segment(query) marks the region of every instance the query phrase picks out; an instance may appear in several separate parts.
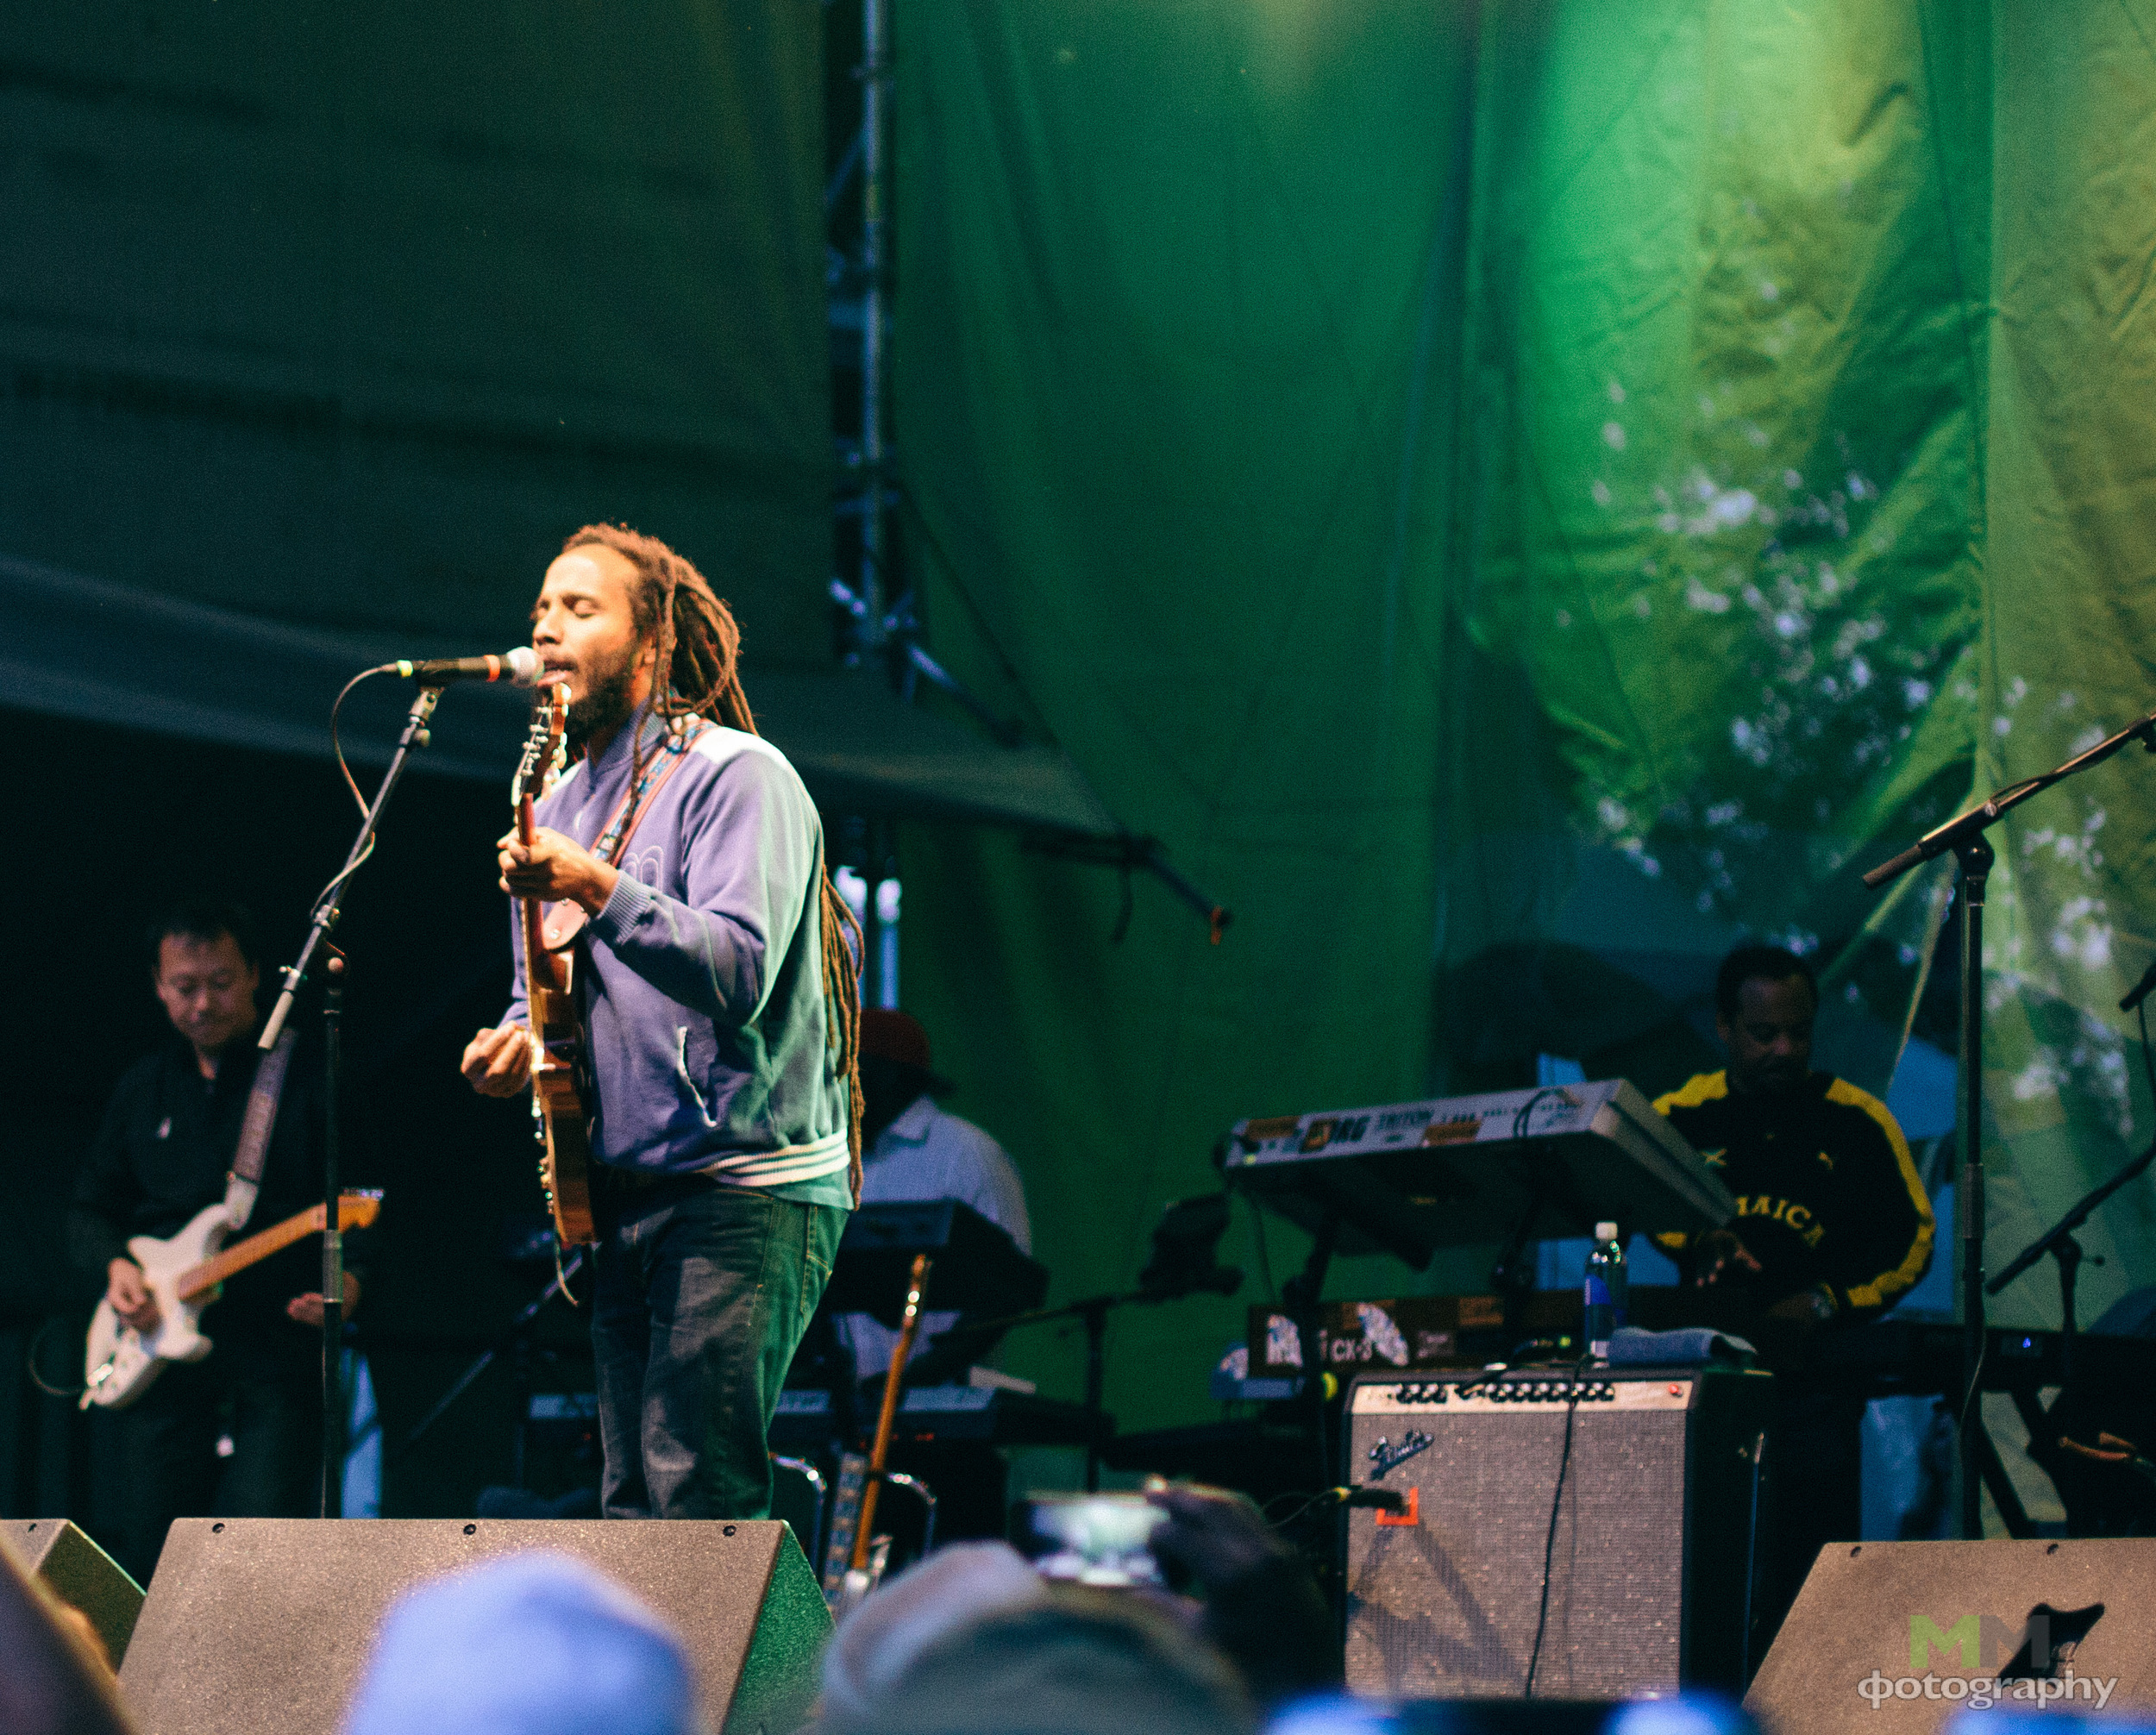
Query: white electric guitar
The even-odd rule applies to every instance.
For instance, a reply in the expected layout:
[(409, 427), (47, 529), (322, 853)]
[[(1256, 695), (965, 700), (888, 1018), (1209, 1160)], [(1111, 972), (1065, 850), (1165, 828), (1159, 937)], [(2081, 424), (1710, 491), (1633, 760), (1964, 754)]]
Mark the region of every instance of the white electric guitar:
[[(167, 1362), (197, 1362), (210, 1353), (213, 1342), (199, 1330), (203, 1311), (216, 1300), (224, 1280), (308, 1236), (322, 1233), (327, 1210), (320, 1203), (228, 1248), (222, 1245), (231, 1226), (225, 1204), (206, 1208), (167, 1240), (141, 1235), (128, 1241), (128, 1252), (141, 1268), (159, 1312), (158, 1324), (146, 1335), (122, 1323), (109, 1298), (100, 1301), (89, 1329), (85, 1387), (79, 1407), (123, 1408), (141, 1396)], [(381, 1207), (379, 1191), (353, 1191), (339, 1196), (340, 1229), (364, 1228), (374, 1221)]]

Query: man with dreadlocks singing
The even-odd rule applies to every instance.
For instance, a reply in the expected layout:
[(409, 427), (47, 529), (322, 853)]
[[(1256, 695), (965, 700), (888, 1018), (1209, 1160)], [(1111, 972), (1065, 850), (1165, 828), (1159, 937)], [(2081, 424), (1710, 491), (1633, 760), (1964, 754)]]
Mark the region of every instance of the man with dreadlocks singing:
[[(599, 1233), (592, 1320), (605, 1466), (602, 1509), (611, 1517), (757, 1518), (768, 1513), (772, 1487), (766, 1436), (787, 1367), (821, 1295), (859, 1180), (857, 929), (829, 884), (818, 812), (793, 767), (756, 734), (736, 671), (738, 636), (731, 614), (691, 563), (656, 540), (604, 523), (578, 530), (548, 570), (533, 615), (532, 643), (549, 673), (571, 689), (567, 737), (579, 761), (538, 805), (535, 842), (500, 842), (501, 885), (516, 897), (572, 901), (583, 913), (576, 968), (592, 1080), (593, 1203)], [(481, 1093), (508, 1097), (526, 1087), (530, 1063), (522, 961), (504, 1023), (473, 1037), (461, 1069)]]

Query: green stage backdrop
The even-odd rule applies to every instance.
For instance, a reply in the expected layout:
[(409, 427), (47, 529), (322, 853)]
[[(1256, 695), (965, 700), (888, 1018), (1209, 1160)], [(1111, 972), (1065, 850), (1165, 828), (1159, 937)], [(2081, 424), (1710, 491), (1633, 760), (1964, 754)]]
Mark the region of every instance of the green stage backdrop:
[(566, 532), (592, 517), (626, 517), (675, 541), (737, 604), (753, 660), (801, 665), (829, 659), (823, 584), (830, 548), (828, 345), (823, 291), (821, 14), (816, 0), (682, 0), (620, 9), (557, 0), (331, 5), (242, 0), (87, 0), (80, 6), (10, 8), (0, 24), (0, 554), (280, 619), (454, 636), (479, 649), (515, 638), (547, 560)]
[[(975, 834), (918, 831), (908, 840), (906, 989), (972, 1113), (1018, 1153), (1062, 1295), (1128, 1284), (1162, 1202), (1210, 1187), (1209, 1149), (1231, 1120), (1508, 1080), (1539, 1049), (1664, 1087), (1699, 1062), (1713, 958), (1747, 930), (1815, 948), (1830, 974), (1823, 1051), (1863, 1083), (1885, 1088), (1947, 899), (1943, 864), (1875, 899), (1856, 876), (1971, 793), (2042, 767), (2156, 705), (2151, 277), (2156, 270), (2156, 12), (2142, 0), (1798, 0), (1773, 7), (1689, 0), (1356, 7), (1319, 0), (923, 1), (899, 9), (899, 435), (938, 651), (999, 702), (1064, 744), (1113, 809), (1238, 913), (1224, 943), (1144, 884), (1120, 948), (1113, 880)], [(2146, 884), (2156, 770), (2135, 754), (2023, 809), (1997, 833), (1986, 1077), (1995, 1263), (2151, 1132), (2150, 1101), (2113, 1005), (2156, 947)], [(1189, 1304), (1117, 1328), (1109, 1398), (1127, 1426), (1191, 1419), (1241, 1304)], [(2156, 1217), (2142, 1188), (2091, 1228), (2084, 1318), (2156, 1268)], [(1475, 1255), (1419, 1278), (1379, 1260), (1339, 1273), (1332, 1293), (1382, 1293), (1475, 1276)], [(1225, 1254), (1282, 1277), (1300, 1243), (1241, 1225)], [(1012, 1362), (1068, 1387), (1077, 1345), (1037, 1337)], [(2056, 1308), (2042, 1273), (2002, 1298), (2007, 1317), (2044, 1323)]]

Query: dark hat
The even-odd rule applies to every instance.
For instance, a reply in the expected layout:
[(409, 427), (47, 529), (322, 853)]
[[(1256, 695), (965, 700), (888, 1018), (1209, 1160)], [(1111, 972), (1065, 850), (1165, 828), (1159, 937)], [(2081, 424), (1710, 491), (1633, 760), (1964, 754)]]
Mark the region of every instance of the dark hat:
[(953, 1090), (953, 1084), (932, 1072), (930, 1039), (923, 1025), (909, 1014), (893, 1009), (868, 1007), (862, 1010), (859, 1035), (859, 1053), (863, 1060), (881, 1060), (904, 1068), (918, 1075), (921, 1087), (940, 1096)]
[(926, 1031), (918, 1020), (900, 1011), (870, 1006), (862, 1010), (859, 1035), (860, 1053), (865, 1057), (881, 1057), (925, 1071), (931, 1067), (931, 1044)]

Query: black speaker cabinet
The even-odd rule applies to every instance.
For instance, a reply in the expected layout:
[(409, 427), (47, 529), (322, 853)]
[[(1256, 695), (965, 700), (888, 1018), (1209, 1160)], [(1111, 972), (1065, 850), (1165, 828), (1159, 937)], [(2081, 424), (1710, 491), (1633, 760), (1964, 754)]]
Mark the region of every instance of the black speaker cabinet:
[(1771, 1735), (1909, 1734), (1936, 1730), (1952, 1713), (1975, 1706), (2009, 1711), (2148, 1712), (2156, 1694), (2156, 1538), (1899, 1542), (1833, 1545), (1821, 1551), (1744, 1701)]
[(116, 1668), (123, 1660), (144, 1600), (144, 1593), (116, 1563), (72, 1522), (60, 1519), (0, 1520), (0, 1542), (8, 1544), (28, 1569), (38, 1575), (61, 1600), (81, 1611), (96, 1628)]
[(779, 1521), (313, 1520), (185, 1519), (172, 1526), (120, 1676), (122, 1694), (142, 1735), (195, 1735), (212, 1728), (234, 1735), (317, 1735), (338, 1726), (367, 1663), (382, 1613), (403, 1590), (492, 1556), (535, 1549), (557, 1550), (589, 1562), (671, 1621), (696, 1667), (705, 1726), (731, 1735), (783, 1735), (799, 1726), (817, 1689), (819, 1654), (832, 1625), (818, 1583), (788, 1527)]
[(1345, 1481), (1401, 1491), (1409, 1506), (1398, 1515), (1358, 1507), (1347, 1514), (1346, 1678), (1351, 1692), (1388, 1698), (1520, 1698), (1533, 1657), (1535, 1697), (1590, 1701), (1638, 1696), (1695, 1683), (1742, 1690), (1764, 1504), (1758, 1445), (1769, 1425), (1772, 1381), (1767, 1374), (1689, 1368), (1658, 1371), (1590, 1369), (1576, 1376), (1533, 1370), (1357, 1377), (1347, 1400)]

